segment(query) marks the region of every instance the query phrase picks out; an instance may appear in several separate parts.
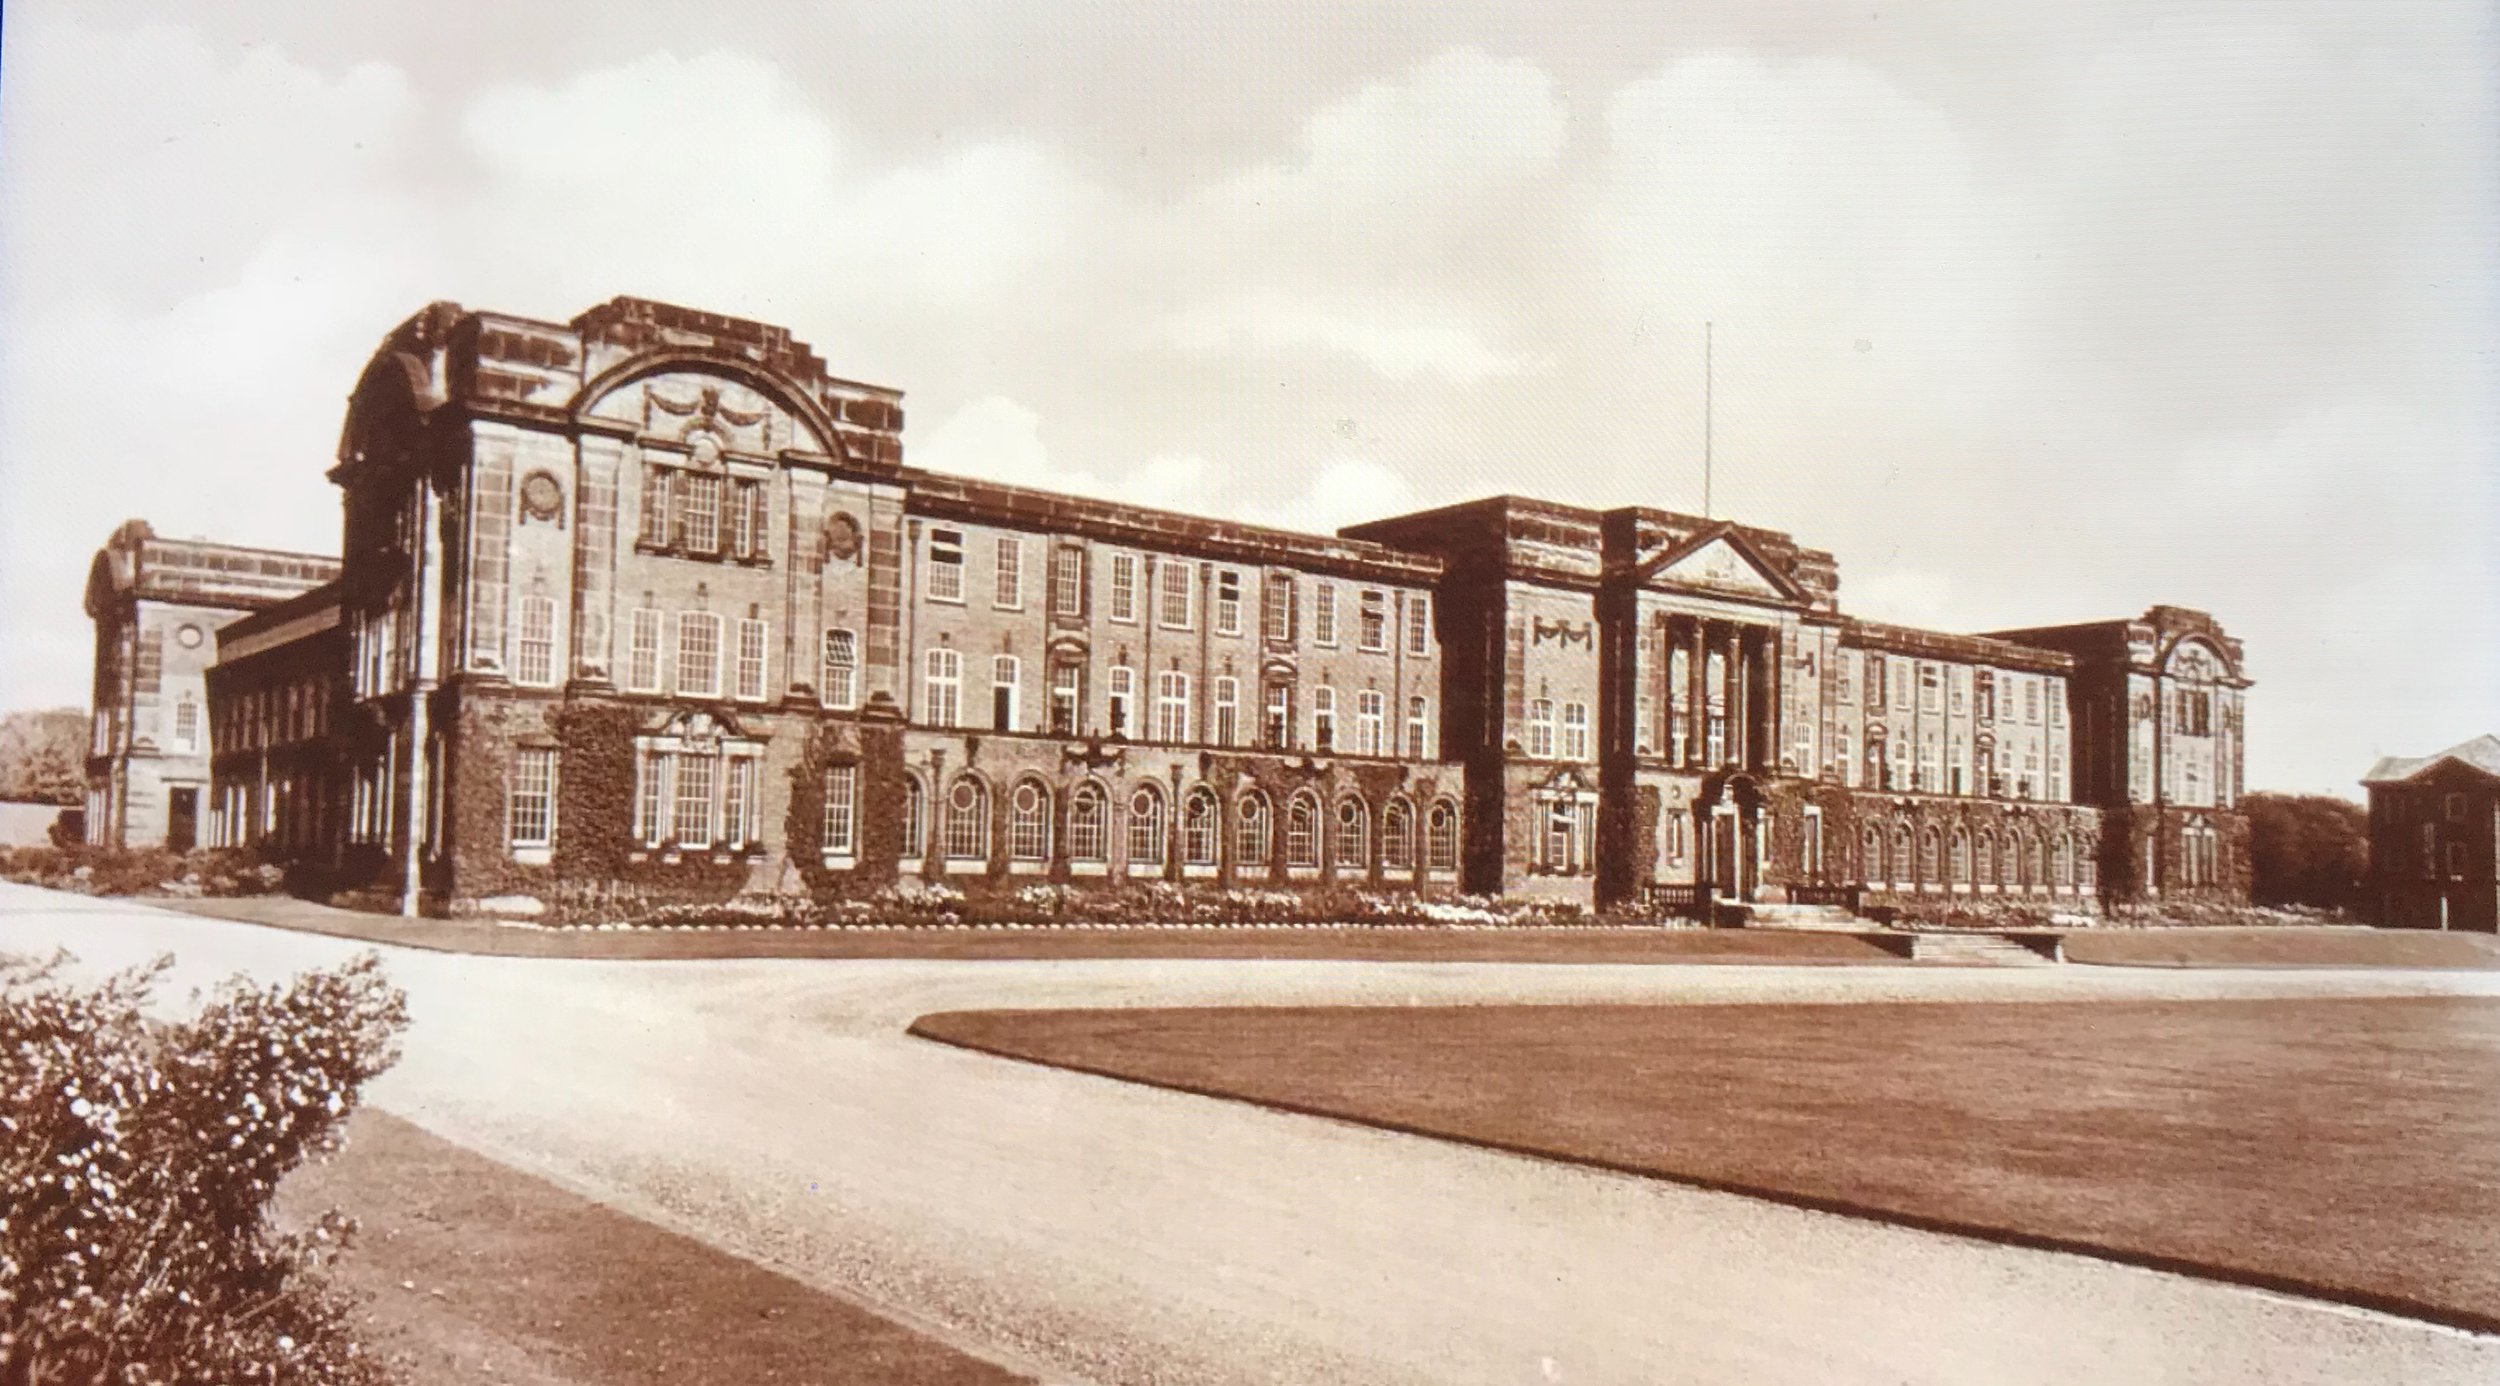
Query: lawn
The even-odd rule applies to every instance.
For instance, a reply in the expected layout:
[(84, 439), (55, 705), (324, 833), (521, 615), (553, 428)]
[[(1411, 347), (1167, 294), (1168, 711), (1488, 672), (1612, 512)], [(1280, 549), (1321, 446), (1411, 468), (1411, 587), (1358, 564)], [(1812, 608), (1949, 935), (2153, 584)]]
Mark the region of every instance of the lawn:
[(2376, 1307), (2488, 1332), (2500, 1331), (2500, 1001), (2433, 999), (2209, 1002), (1001, 1011), (924, 1016), (913, 1032), (957, 1045), (1164, 1086), (2029, 1245), (2059, 1247)]
[(358, 1317), (367, 1346), (398, 1356), (411, 1386), (467, 1386), (481, 1381), (538, 1386), (655, 1386), (659, 1383), (1004, 1383), (1028, 1380), (793, 1279), (594, 1203), (466, 1150), (385, 1113), (367, 1109), (351, 1119), (348, 1150), (329, 1164), (300, 1169), (281, 1190), (281, 1217), (294, 1218), (334, 1205), (362, 1220), (362, 1234), (334, 1272), (337, 1283), (370, 1302)]

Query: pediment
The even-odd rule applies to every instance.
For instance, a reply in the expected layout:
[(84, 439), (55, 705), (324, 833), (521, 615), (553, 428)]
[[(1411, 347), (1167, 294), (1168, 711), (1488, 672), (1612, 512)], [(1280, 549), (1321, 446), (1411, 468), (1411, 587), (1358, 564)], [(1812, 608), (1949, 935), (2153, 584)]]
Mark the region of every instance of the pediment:
[(1759, 558), (1732, 533), (1721, 533), (1699, 538), (1680, 553), (1669, 553), (1648, 576), (1650, 584), (1688, 588), (1780, 601), (1797, 600), (1795, 586)]
[(600, 397), (588, 411), (591, 416), (630, 426), (644, 438), (683, 446), (691, 452), (709, 453), (730, 452), (769, 457), (787, 448), (822, 450), (821, 441), (778, 399), (746, 382), (696, 370), (676, 370), (641, 377)]

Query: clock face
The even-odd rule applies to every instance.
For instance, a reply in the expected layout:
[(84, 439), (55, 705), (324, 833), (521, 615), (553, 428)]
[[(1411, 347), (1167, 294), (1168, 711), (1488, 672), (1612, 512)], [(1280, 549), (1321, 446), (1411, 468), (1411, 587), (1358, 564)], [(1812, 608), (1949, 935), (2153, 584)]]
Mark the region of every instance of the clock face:
[(562, 497), (561, 486), (551, 474), (541, 471), (532, 473), (524, 480), (521, 491), (522, 504), (526, 513), (536, 519), (554, 519), (560, 507)]

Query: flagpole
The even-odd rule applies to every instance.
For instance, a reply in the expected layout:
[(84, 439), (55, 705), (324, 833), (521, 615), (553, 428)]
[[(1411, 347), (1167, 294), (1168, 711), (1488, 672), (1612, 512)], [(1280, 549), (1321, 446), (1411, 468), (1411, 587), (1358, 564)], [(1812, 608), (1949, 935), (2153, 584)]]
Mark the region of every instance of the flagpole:
[(1702, 516), (1707, 519), (1712, 517), (1713, 459), (1713, 322), (1705, 321), (1705, 468)]

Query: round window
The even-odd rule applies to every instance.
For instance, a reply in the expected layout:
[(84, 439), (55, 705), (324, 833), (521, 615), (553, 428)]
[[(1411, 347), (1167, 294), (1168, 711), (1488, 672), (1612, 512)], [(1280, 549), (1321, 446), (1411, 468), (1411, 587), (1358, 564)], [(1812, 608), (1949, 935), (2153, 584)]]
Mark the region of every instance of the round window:
[(1040, 806), (1040, 792), (1037, 787), (1029, 782), (1018, 784), (1014, 790), (1013, 803), (1017, 812), (1029, 814), (1037, 811)]
[(950, 804), (958, 810), (969, 811), (976, 806), (979, 795), (977, 787), (969, 781), (959, 781), (953, 788), (950, 794)]
[(198, 648), (204, 640), (204, 633), (198, 625), (186, 624), (177, 629), (176, 638), (179, 644), (185, 648)]

